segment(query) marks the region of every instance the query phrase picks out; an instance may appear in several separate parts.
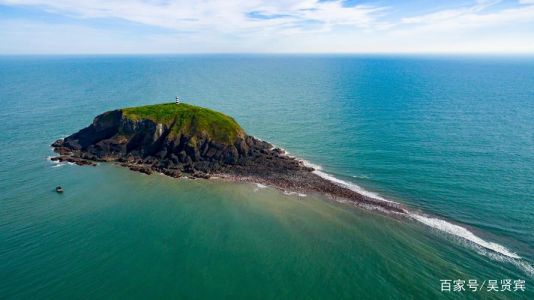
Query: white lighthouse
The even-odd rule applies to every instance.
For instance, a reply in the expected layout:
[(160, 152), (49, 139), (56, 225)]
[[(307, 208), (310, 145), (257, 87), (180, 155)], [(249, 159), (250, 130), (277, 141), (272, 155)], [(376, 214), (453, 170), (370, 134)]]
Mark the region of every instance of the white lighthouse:
[(181, 102), (179, 97), (177, 95), (175, 101), (176, 104), (180, 104), (180, 102)]

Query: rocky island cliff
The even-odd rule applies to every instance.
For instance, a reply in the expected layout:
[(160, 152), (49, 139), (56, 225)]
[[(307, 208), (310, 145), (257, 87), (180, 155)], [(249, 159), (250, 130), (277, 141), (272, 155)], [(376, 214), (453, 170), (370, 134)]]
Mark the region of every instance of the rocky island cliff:
[(81, 165), (95, 165), (95, 162), (114, 162), (133, 170), (148, 174), (159, 172), (174, 177), (210, 178), (214, 177), (267, 184), (287, 191), (304, 192), (317, 192), (354, 201), (360, 204), (372, 205), (403, 213), (402, 207), (364, 196), (346, 187), (338, 185), (314, 173), (314, 169), (306, 166), (301, 161), (286, 155), (284, 151), (247, 134), (233, 118), (219, 112), (183, 103), (179, 104), (167, 103), (114, 110), (106, 112), (96, 117), (91, 125), (63, 139), (58, 140), (51, 145), (59, 155), (51, 160), (72, 162)]

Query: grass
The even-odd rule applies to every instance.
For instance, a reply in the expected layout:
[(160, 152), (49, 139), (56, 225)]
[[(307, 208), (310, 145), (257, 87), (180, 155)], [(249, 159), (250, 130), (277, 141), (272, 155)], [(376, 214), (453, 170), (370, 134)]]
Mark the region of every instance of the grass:
[(183, 103), (180, 104), (170, 103), (165, 104), (149, 105), (122, 109), (124, 117), (134, 120), (138, 120), (147, 119), (171, 127), (171, 134), (176, 136), (183, 135), (190, 137), (194, 141), (199, 138), (203, 137), (216, 142), (228, 144), (234, 142), (237, 137), (244, 137), (244, 132), (237, 122), (231, 117), (213, 110)]

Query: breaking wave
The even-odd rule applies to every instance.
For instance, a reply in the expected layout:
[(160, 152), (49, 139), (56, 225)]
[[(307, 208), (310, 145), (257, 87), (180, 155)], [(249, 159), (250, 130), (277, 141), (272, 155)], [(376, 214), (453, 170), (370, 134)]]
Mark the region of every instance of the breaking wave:
[(260, 189), (264, 189), (268, 187), (267, 186), (263, 184), (259, 183), (256, 183), (256, 188), (254, 188), (254, 192), (256, 192), (260, 190)]
[(299, 193), (290, 191), (284, 191), (283, 193), (286, 195), (296, 195), (300, 197), (306, 197), (307, 195), (303, 193)]
[(476, 235), (467, 229), (461, 226), (453, 224), (444, 220), (433, 217), (430, 217), (415, 213), (409, 213), (408, 215), (415, 220), (428, 226), (443, 232), (462, 238), (480, 246), (511, 258), (520, 259), (521, 257), (516, 254), (505, 247), (499, 244), (492, 242), (486, 241)]

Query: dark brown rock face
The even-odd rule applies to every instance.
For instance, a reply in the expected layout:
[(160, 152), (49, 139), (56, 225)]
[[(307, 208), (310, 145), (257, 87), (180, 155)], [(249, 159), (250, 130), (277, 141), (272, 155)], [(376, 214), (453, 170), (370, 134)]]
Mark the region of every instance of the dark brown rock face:
[(87, 161), (117, 161), (133, 170), (139, 171), (147, 174), (154, 170), (178, 178), (183, 172), (198, 177), (206, 177), (214, 173), (225, 173), (239, 175), (253, 174), (258, 175), (274, 174), (291, 170), (312, 171), (296, 160), (288, 157), (279, 149), (273, 149), (272, 145), (248, 135), (237, 137), (233, 143), (225, 143), (215, 142), (201, 136), (189, 136), (182, 134), (176, 134), (166, 125), (156, 123), (150, 120), (135, 120), (124, 118), (120, 109), (102, 114), (96, 117), (91, 125), (62, 140), (58, 140), (52, 144), (56, 152), (60, 154), (64, 161), (67, 157), (75, 163), (83, 164)]

